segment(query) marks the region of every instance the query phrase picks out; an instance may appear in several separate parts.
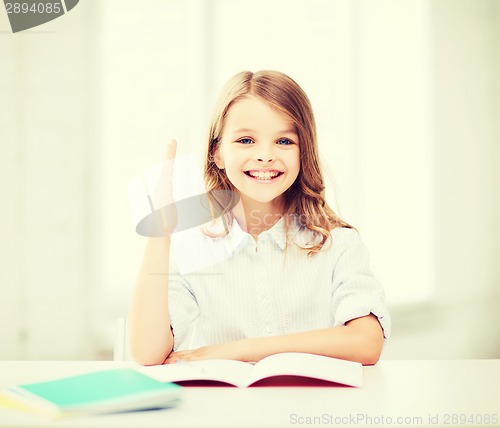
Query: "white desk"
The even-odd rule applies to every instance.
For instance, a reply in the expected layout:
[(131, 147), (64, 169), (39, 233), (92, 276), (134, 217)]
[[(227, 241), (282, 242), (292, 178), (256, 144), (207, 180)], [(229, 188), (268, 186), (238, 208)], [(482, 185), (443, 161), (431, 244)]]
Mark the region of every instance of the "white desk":
[[(182, 403), (174, 409), (77, 418), (54, 422), (13, 413), (0, 408), (0, 427), (120, 427), (253, 427), (366, 426), (408, 426), (429, 427), (500, 426), (500, 360), (403, 361), (385, 360), (372, 367), (364, 367), (364, 388), (324, 387), (293, 388), (267, 387), (240, 389), (229, 387), (185, 387)], [(82, 372), (134, 364), (111, 362), (0, 362), (0, 390), (12, 384), (42, 381)], [(473, 419), (474, 423), (460, 423), (460, 414)]]

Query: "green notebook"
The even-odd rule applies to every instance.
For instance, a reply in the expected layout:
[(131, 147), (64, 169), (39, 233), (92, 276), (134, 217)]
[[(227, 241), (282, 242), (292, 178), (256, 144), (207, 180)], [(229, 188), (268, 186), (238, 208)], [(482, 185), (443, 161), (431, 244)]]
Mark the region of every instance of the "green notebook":
[(175, 384), (158, 381), (131, 368), (116, 368), (44, 382), (20, 385), (14, 386), (7, 391), (10, 396), (30, 406), (33, 410), (42, 412), (54, 416), (68, 414), (89, 414), (139, 410), (170, 407), (178, 402), (182, 388)]

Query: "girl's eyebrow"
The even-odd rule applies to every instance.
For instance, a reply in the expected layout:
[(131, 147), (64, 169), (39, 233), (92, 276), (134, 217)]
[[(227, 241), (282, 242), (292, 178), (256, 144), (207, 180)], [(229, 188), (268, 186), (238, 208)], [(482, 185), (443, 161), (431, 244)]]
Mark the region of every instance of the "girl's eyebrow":
[[(244, 133), (253, 133), (257, 132), (253, 129), (249, 128), (242, 128), (238, 129), (231, 132), (235, 134)], [(292, 129), (281, 130), (283, 131), (279, 131), (275, 134), (279, 135), (286, 134), (291, 134), (298, 135), (295, 129), (291, 128)]]
[(277, 133), (279, 134), (291, 134), (298, 135), (296, 130), (292, 128), (290, 129), (283, 130), (279, 132)]
[(231, 132), (235, 134), (244, 133), (254, 133), (255, 131), (255, 130), (248, 128), (242, 128), (238, 129)]

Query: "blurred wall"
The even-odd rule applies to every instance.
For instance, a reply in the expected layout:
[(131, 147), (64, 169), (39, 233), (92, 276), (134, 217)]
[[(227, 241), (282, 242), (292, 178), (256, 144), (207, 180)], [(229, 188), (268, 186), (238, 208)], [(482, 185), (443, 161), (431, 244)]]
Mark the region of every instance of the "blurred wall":
[(49, 24), (16, 34), (10, 33), (5, 10), (0, 14), (0, 184), (2, 203), (0, 214), (0, 359), (66, 359), (90, 358), (95, 355), (89, 321), (92, 315), (90, 291), (94, 282), (94, 256), (99, 245), (99, 237), (92, 232), (98, 192), (96, 173), (99, 167), (99, 158), (96, 154), (99, 120), (98, 72), (99, 60), (96, 50), (99, 33), (92, 3), (83, 2), (76, 10)]
[(434, 128), (435, 224), (435, 268), (436, 294), (433, 300), (414, 308), (393, 308), (394, 336), (385, 353), (384, 358), (500, 358), (500, 228), (500, 197), (498, 189), (500, 178), (500, 62), (500, 3), (496, 1), (440, 0), (431, 2), (432, 18), (431, 36), (433, 56)]

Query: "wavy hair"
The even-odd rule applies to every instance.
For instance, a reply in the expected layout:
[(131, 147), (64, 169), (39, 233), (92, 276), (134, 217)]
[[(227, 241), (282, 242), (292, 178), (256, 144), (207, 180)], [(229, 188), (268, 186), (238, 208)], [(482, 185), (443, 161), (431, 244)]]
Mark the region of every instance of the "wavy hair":
[(325, 200), (325, 185), (319, 161), (315, 120), (310, 102), (306, 94), (295, 81), (283, 73), (277, 71), (263, 70), (255, 73), (248, 71), (240, 72), (231, 78), (223, 88), (215, 107), (209, 129), (208, 146), (205, 155), (204, 178), (207, 191), (214, 209), (223, 219), (226, 233), (228, 232), (227, 223), (231, 224), (233, 220), (231, 210), (237, 202), (235, 188), (229, 180), (224, 169), (219, 169), (216, 163), (217, 152), (220, 144), (227, 114), (231, 106), (236, 102), (248, 96), (256, 97), (284, 115), (295, 125), (299, 140), (300, 160), (300, 172), (294, 183), (283, 193), (285, 230), (289, 230), (290, 222), (293, 217), (300, 219), (300, 226), (312, 231), (316, 239), (314, 244), (302, 248), (308, 251), (309, 256), (321, 250), (330, 236), (330, 231), (337, 227), (353, 228), (341, 219), (330, 207)]

